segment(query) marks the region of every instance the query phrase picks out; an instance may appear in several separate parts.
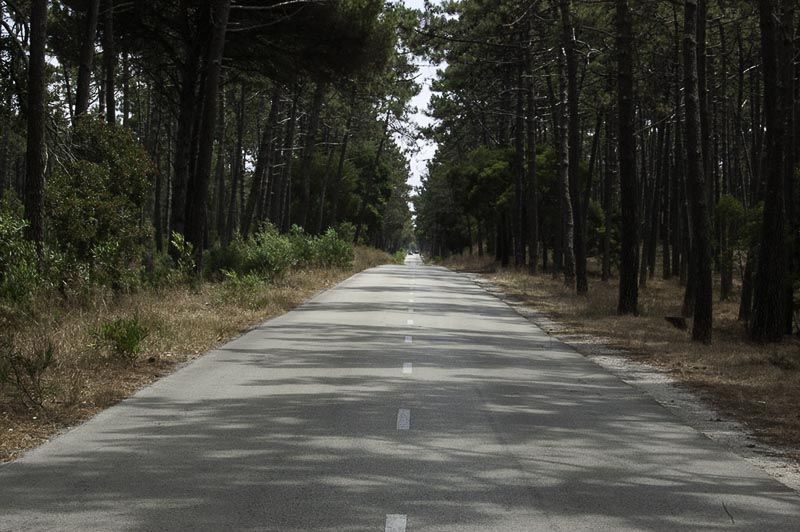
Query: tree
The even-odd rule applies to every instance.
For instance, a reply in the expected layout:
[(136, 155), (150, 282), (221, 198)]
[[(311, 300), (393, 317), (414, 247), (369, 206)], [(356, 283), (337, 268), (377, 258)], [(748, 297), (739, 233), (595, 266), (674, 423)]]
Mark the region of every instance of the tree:
[(690, 273), (694, 278), (694, 318), (692, 330), (693, 340), (707, 343), (711, 343), (713, 297), (712, 286), (712, 263), (710, 237), (710, 222), (707, 202), (709, 197), (705, 179), (705, 167), (703, 163), (703, 150), (698, 73), (698, 26), (706, 23), (698, 21), (698, 0), (685, 0), (684, 60), (686, 125), (687, 179), (691, 203), (692, 239), (693, 248), (691, 255), (693, 263)]
[(621, 204), (622, 220), (621, 227), (622, 237), (620, 257), (620, 276), (618, 314), (638, 314), (638, 249), (639, 239), (638, 232), (639, 224), (635, 160), (633, 72), (632, 50), (633, 42), (631, 13), (628, 0), (616, 0), (616, 13), (618, 76), (618, 132)]
[(216, 0), (212, 3), (210, 40), (206, 60), (206, 66), (204, 74), (205, 83), (203, 89), (203, 111), (199, 129), (198, 158), (196, 171), (190, 184), (186, 202), (187, 241), (193, 244), (197, 255), (197, 263), (201, 261), (204, 248), (206, 225), (206, 207), (212, 162), (212, 149), (214, 136), (220, 74), (222, 69), (222, 60), (225, 44), (225, 37), (232, 0)]
[(100, 4), (100, 0), (89, 0), (86, 5), (84, 33), (80, 48), (79, 66), (76, 92), (75, 117), (79, 116), (87, 112), (89, 108), (90, 96), (90, 85), (93, 60), (95, 53), (95, 42), (98, 23)]
[(43, 196), (45, 176), (45, 130), (47, 89), (45, 51), (47, 32), (48, 0), (32, 0), (30, 7), (30, 51), (28, 65), (27, 131), (26, 156), (25, 216), (28, 222), (27, 237), (34, 242), (40, 263), (43, 259), (44, 224), (43, 215)]
[(766, 342), (780, 341), (786, 330), (787, 280), (787, 268), (784, 181), (784, 157), (783, 140), (786, 116), (780, 116), (785, 104), (781, 86), (778, 58), (778, 26), (776, 22), (779, 18), (778, 2), (774, 0), (759, 0), (758, 5), (761, 36), (761, 50), (764, 87), (764, 111), (766, 126), (766, 190), (764, 196), (764, 210), (758, 260), (758, 271), (756, 279), (752, 319), (750, 325), (750, 337), (757, 341)]

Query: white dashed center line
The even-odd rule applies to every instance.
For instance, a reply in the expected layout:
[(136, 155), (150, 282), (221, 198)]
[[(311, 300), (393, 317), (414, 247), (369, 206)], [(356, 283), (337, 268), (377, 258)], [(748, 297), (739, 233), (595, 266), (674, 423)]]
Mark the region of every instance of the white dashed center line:
[(399, 409), (397, 416), (397, 430), (409, 430), (410, 424), (411, 413), (410, 409)]
[(403, 366), (403, 374), (412, 374), (413, 370), (412, 363), (404, 363)]
[(403, 514), (387, 514), (385, 524), (385, 532), (405, 532), (407, 523), (407, 516)]

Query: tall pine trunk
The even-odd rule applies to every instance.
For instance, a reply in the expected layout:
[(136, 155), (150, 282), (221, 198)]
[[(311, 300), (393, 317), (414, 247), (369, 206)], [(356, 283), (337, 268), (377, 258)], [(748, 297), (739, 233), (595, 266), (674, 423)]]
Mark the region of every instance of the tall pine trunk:
[(99, 14), (100, 0), (90, 0), (87, 4), (86, 17), (83, 38), (80, 49), (79, 56), (78, 77), (77, 81), (76, 94), (75, 115), (76, 117), (86, 113), (89, 107), (90, 93), (90, 83), (92, 70), (92, 66), (95, 53), (95, 42), (97, 30)]
[(205, 240), (207, 204), (211, 168), (219, 85), (227, 24), (231, 0), (214, 0), (212, 8), (212, 31), (206, 64), (205, 83), (203, 90), (203, 108), (198, 137), (198, 158), (195, 174), (187, 194), (186, 235), (188, 241), (194, 244), (198, 268), (200, 267)]
[(711, 233), (708, 203), (709, 196), (706, 181), (703, 151), (704, 142), (701, 121), (700, 87), (698, 77), (698, 26), (705, 23), (698, 21), (698, 0), (685, 0), (684, 48), (685, 102), (686, 121), (685, 128), (687, 159), (687, 191), (690, 197), (692, 241), (693, 250), (691, 254), (693, 265), (688, 273), (694, 277), (694, 317), (692, 331), (693, 340), (707, 343), (711, 343), (713, 315), (713, 301)]
[(764, 107), (767, 155), (765, 163), (766, 187), (764, 198), (764, 209), (750, 332), (751, 339), (763, 342), (775, 342), (781, 340), (785, 332), (785, 311), (787, 282), (787, 258), (785, 237), (784, 158), (783, 136), (785, 132), (785, 118), (781, 116), (782, 102), (781, 80), (778, 65), (778, 27), (776, 23), (778, 2), (774, 0), (758, 0), (760, 21), (762, 66), (764, 81)]
[(106, 120), (109, 124), (116, 124), (116, 118), (115, 77), (116, 75), (116, 53), (114, 39), (114, 0), (106, 0), (105, 7), (103, 14), (103, 37), (102, 41), (103, 49), (103, 61), (105, 77), (104, 84)]
[(616, 0), (616, 46), (618, 65), (618, 130), (621, 209), (621, 231), (620, 274), (618, 314), (638, 314), (638, 264), (639, 224), (635, 162), (633, 68), (632, 48), (633, 44), (633, 31), (631, 15), (628, 0)]
[(48, 0), (32, 0), (31, 5), (30, 30), (30, 48), (28, 68), (27, 131), (26, 155), (25, 159), (26, 171), (24, 211), (25, 217), (29, 224), (26, 231), (28, 239), (34, 242), (40, 265), (43, 259), (44, 221), (43, 223), (43, 197), (45, 173), (45, 131), (46, 109), (46, 74), (45, 51), (47, 33)]

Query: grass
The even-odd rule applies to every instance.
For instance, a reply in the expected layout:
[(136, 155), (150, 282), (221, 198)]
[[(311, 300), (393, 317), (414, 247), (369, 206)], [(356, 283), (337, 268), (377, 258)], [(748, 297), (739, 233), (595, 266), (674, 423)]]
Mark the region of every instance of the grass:
[(602, 282), (598, 277), (590, 278), (590, 290), (586, 296), (578, 296), (549, 274), (531, 275), (511, 269), (499, 269), (492, 261), (475, 257), (449, 259), (444, 265), (456, 270), (479, 272), (509, 296), (520, 300), (564, 325), (567, 335), (586, 335), (580, 340), (598, 342), (618, 349), (628, 357), (660, 367), (699, 392), (724, 414), (743, 422), (765, 441), (790, 448), (787, 452), (796, 459), (800, 458), (797, 448), (800, 443), (800, 345), (795, 338), (778, 345), (760, 345), (748, 341), (744, 324), (738, 321), (738, 296), (726, 302), (714, 301), (714, 340), (711, 346), (693, 343), (689, 332), (680, 331), (666, 321), (664, 317), (679, 315), (684, 290), (676, 280), (662, 280), (660, 276), (648, 281), (648, 286), (640, 290), (640, 316), (618, 316), (616, 312), (618, 281)]
[[(79, 306), (42, 300), (30, 319), (15, 331), (13, 344), (4, 348), (18, 352), (37, 352), (37, 346), (52, 345), (56, 355), (43, 380), (42, 407), (14, 395), (10, 387), (0, 388), (0, 461), (11, 461), (25, 451), (42, 443), (64, 428), (78, 424), (207, 351), (265, 320), (291, 310), (319, 290), (332, 286), (356, 272), (393, 261), (388, 254), (359, 246), (352, 269), (313, 269), (293, 271), (274, 283), (243, 281), (204, 284), (194, 287), (182, 285), (111, 298), (100, 295)], [(128, 343), (135, 353), (120, 358), (118, 346), (109, 344), (103, 334), (110, 326), (129, 328), (134, 319), (140, 329)]]

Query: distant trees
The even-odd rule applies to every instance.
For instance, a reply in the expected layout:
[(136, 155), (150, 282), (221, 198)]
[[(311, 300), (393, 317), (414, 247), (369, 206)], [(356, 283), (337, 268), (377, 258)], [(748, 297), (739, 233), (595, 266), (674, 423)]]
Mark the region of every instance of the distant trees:
[[(639, 310), (638, 294), (657, 273), (685, 288), (682, 312), (692, 319), (692, 338), (700, 343), (712, 341), (715, 272), (720, 276), (719, 299), (740, 296), (740, 316), (753, 340), (775, 342), (791, 331), (800, 309), (800, 232), (798, 182), (797, 89), (800, 85), (796, 3), (788, 0), (733, 1), (701, 0), (602, 3), (583, 0), (503, 0), (495, 3), (467, 0), (429, 9), (418, 32), (421, 51), (448, 65), (434, 87), (432, 114), (439, 121), (426, 133), (440, 145), (416, 202), (418, 239), (434, 256), (468, 251), (493, 254), (503, 263), (512, 249), (518, 265), (562, 275), (578, 294), (589, 290), (594, 267), (602, 281), (619, 274), (618, 313), (635, 315)], [(522, 206), (511, 198), (521, 198), (519, 147), (523, 138), (531, 151), (523, 162), (529, 177)], [(521, 106), (517, 93), (528, 94)]]

